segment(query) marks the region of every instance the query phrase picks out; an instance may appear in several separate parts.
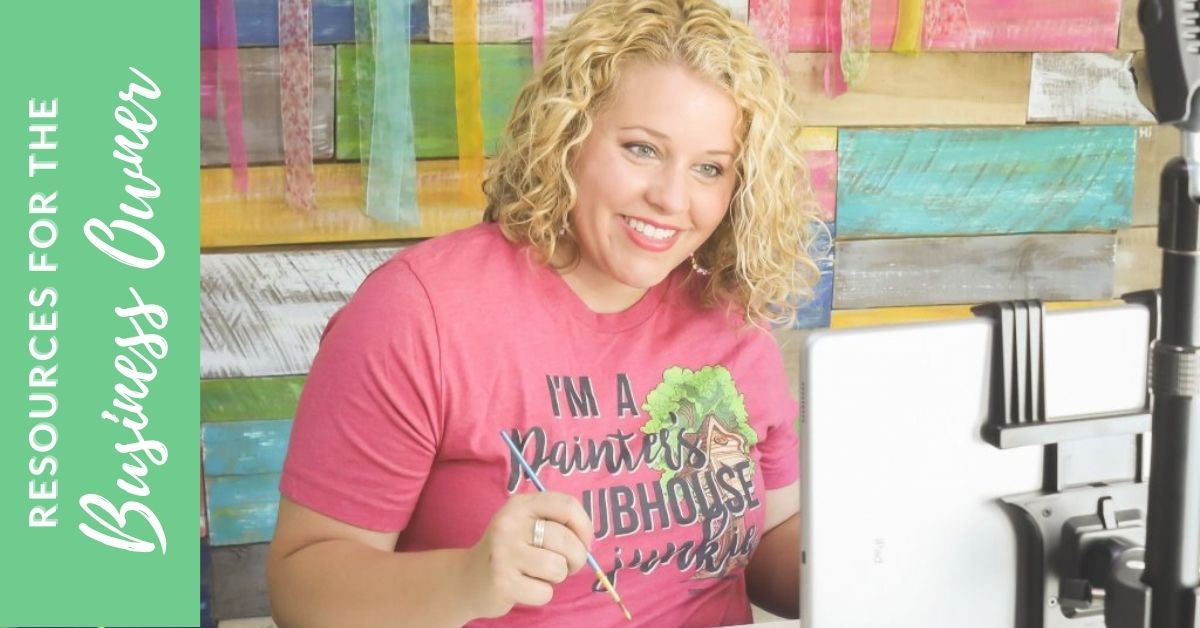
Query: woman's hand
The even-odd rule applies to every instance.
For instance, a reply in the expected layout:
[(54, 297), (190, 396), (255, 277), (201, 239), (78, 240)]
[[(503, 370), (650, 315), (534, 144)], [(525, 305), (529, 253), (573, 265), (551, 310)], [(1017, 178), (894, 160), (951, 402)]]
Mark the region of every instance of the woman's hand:
[[(593, 541), (592, 524), (580, 502), (566, 493), (545, 492), (513, 495), (492, 519), (481, 540), (469, 550), (466, 560), (468, 588), (478, 617), (497, 617), (508, 613), (515, 604), (538, 606), (547, 604), (553, 597), (553, 586), (579, 570), (586, 562), (586, 554)], [(536, 538), (535, 527), (543, 527), (541, 539)], [(541, 547), (535, 545), (535, 540), (541, 540)]]

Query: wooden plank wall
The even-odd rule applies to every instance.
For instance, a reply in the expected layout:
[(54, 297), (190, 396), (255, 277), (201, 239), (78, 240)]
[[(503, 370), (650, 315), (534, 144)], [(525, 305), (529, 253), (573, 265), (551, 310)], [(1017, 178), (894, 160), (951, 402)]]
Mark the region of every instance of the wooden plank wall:
[[(872, 48), (864, 80), (835, 100), (824, 95), (824, 0), (789, 0), (789, 50), (784, 62), (808, 127), (803, 141), (813, 190), (833, 240), (814, 243), (814, 249), (828, 249), (813, 299), (799, 314), (801, 329), (776, 330), (797, 394), (804, 336), (809, 329), (970, 317), (969, 305), (993, 299), (1036, 298), (1052, 301), (1050, 307), (1077, 307), (1106, 302), (1124, 292), (1159, 286), (1160, 258), (1155, 244), (1159, 171), (1181, 149), (1176, 131), (1156, 127), (1146, 102), (1144, 44), (1135, 24), (1136, 0), (972, 0), (962, 3), (927, 0), (922, 52), (913, 56), (891, 53), (898, 3), (886, 0), (872, 2)], [(413, 227), (379, 222), (364, 215), (361, 146), (352, 0), (314, 0), (314, 142), (318, 210), (297, 210), (284, 203), (277, 84), (277, 1), (236, 0), (251, 188), (243, 195), (234, 190), (221, 118), (202, 121), (202, 431), (207, 609), (222, 627), (273, 627), (265, 591), (265, 550), (273, 532), (281, 471), (295, 407), (323, 325), (371, 269), (407, 243), (475, 224), (483, 209), (460, 198), (450, 0), (413, 0), (412, 95), (421, 225)], [(532, 72), (529, 0), (479, 0), (480, 105), (487, 153), (492, 155), (518, 90)], [(586, 0), (545, 1), (545, 22), (550, 32), (566, 23)], [(721, 0), (742, 20), (770, 0)]]

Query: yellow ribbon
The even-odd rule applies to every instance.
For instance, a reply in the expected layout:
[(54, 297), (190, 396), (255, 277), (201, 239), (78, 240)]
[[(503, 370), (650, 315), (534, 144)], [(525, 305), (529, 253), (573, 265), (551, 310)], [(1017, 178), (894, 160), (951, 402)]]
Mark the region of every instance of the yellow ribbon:
[(458, 161), (460, 198), (465, 204), (483, 209), (484, 197), (481, 188), (485, 164), (483, 124), (481, 110), (480, 64), (478, 50), (478, 0), (452, 0), (452, 6), (454, 43), (453, 48), (455, 79), (455, 96), (458, 148)]
[(921, 49), (921, 40), (924, 17), (924, 0), (898, 0), (898, 15), (896, 23), (896, 31), (892, 48), (893, 52), (911, 55), (919, 53)]

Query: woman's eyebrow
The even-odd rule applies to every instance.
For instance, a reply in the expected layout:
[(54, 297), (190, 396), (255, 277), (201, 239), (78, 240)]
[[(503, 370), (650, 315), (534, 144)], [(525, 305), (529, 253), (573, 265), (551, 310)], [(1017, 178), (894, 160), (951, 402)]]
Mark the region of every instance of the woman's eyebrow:
[[(622, 131), (633, 130), (641, 130), (661, 140), (666, 141), (670, 140), (669, 136), (661, 132), (651, 128), (640, 125), (632, 125), (630, 126), (621, 127), (618, 129)], [(724, 155), (732, 158), (735, 154), (731, 151), (714, 149), (705, 151), (706, 154), (720, 155)]]

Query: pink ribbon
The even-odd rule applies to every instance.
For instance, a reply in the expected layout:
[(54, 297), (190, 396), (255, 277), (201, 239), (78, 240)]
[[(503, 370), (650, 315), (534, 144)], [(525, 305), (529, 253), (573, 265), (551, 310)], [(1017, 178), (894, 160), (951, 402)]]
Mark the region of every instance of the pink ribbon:
[(827, 98), (835, 98), (848, 91), (841, 63), (843, 40), (841, 17), (843, 0), (827, 0), (825, 4), (824, 27), (824, 38), (828, 54), (824, 70), (824, 87)]
[(790, 26), (790, 0), (757, 0), (749, 4), (749, 22), (752, 29), (764, 42), (780, 67), (786, 71), (786, 57), (788, 50)]
[(316, 210), (312, 131), (312, 97), (313, 85), (311, 0), (279, 0), (279, 11), (281, 115), (285, 164), (285, 199), (288, 204), (308, 210)]
[(544, 49), (544, 38), (545, 34), (544, 19), (545, 9), (544, 4), (544, 0), (532, 0), (532, 52), (534, 68), (540, 68), (543, 61)]
[(248, 192), (247, 160), (243, 128), (242, 104), (234, 0), (216, 0), (217, 36), (218, 41), (217, 62), (218, 85), (223, 97), (225, 129), (228, 143), (229, 161), (233, 171), (235, 186), (243, 195)]
[(200, 7), (201, 36), (200, 67), (200, 104), (201, 116), (206, 119), (215, 119), (217, 115), (217, 63), (216, 54), (214, 50), (217, 38), (216, 31), (216, 14), (214, 0), (201, 0)]

